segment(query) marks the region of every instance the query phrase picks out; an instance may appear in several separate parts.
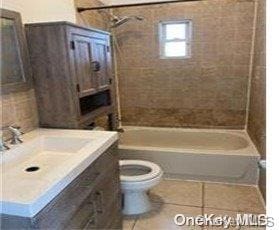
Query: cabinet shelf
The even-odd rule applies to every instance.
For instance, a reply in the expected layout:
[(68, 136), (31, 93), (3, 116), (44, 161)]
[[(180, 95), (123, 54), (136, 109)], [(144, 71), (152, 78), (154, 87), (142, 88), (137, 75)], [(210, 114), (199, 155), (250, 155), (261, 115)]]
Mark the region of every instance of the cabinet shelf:
[(110, 105), (111, 106), (107, 106), (101, 107), (87, 114), (80, 117), (79, 122), (80, 126), (85, 126), (91, 123), (92, 123), (93, 120), (97, 117), (103, 114), (112, 114), (114, 110), (113, 107), (114, 109), (114, 107)]

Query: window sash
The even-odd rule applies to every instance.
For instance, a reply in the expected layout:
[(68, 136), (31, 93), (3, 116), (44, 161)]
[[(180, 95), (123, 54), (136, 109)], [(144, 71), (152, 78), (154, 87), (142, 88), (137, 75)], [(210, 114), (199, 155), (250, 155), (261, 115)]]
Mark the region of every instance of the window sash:
[[(173, 21), (175, 22), (162, 22), (161, 27), (162, 25), (162, 35), (163, 35), (162, 37), (164, 41), (183, 41), (187, 40), (187, 31), (188, 23), (187, 21), (183, 22), (177, 22)], [(180, 38), (167, 39), (167, 25), (176, 25), (178, 24), (185, 24), (185, 37), (184, 39)]]
[[(185, 46), (183, 51), (182, 48), (173, 53), (172, 50), (166, 51), (171, 47), (167, 47), (170, 45), (174, 45), (176, 42), (171, 41), (169, 42), (165, 42), (164, 47), (164, 56), (167, 58), (185, 58), (187, 55), (188, 48), (187, 47), (187, 43), (186, 45), (185, 41), (178, 41), (178, 42), (179, 43), (183, 43), (179, 45)], [(175, 46), (171, 46), (173, 47), (171, 49), (175, 48)], [(183, 55), (180, 54), (184, 53), (183, 54)], [(168, 56), (167, 54), (168, 51)], [(177, 46), (176, 48), (178, 48)]]

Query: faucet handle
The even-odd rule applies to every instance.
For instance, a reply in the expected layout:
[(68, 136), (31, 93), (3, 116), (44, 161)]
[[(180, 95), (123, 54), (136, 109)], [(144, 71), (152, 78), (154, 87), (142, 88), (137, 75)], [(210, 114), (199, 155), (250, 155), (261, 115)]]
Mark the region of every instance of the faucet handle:
[(24, 133), (20, 131), (20, 127), (18, 126), (9, 126), (9, 128), (8, 128), (12, 134), (12, 137), (11, 144), (19, 144), (23, 142), (20, 138), (20, 136)]
[(9, 150), (10, 149), (5, 143), (1, 137), (0, 142), (0, 151)]
[(16, 126), (12, 125), (7, 128), (12, 132), (12, 134), (16, 136), (21, 136), (19, 135), (25, 134), (19, 130), (22, 128), (20, 126)]

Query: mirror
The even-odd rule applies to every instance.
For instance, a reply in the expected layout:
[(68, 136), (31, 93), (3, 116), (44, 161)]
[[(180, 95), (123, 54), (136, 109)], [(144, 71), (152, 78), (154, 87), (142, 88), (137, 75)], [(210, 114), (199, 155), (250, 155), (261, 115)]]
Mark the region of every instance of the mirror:
[(29, 87), (30, 70), (29, 55), (28, 57), (27, 47), (20, 15), (19, 13), (9, 10), (1, 9), (0, 27), (1, 31), (1, 49), (0, 53), (1, 63), (1, 88), (3, 93), (8, 92), (15, 91), (19, 91), (25, 89)]
[(2, 63), (1, 67), (2, 73), (2, 84), (8, 84), (18, 82), (25, 81), (24, 72), (22, 66), (22, 64), (20, 58), (20, 53), (17, 35), (16, 36), (15, 22), (10, 19), (2, 18), (0, 19), (1, 25), (1, 35), (2, 42), (1, 57)]

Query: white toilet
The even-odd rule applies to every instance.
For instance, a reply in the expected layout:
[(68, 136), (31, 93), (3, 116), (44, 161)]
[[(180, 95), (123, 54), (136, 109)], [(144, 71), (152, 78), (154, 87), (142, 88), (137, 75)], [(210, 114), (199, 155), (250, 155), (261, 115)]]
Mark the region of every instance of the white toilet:
[(148, 161), (136, 160), (120, 160), (120, 174), (121, 186), (123, 197), (123, 209), (122, 211), (124, 215), (135, 215), (144, 213), (150, 211), (151, 207), (151, 204), (148, 197), (147, 192), (148, 190), (159, 183), (162, 177), (163, 173), (162, 169), (156, 164)]

